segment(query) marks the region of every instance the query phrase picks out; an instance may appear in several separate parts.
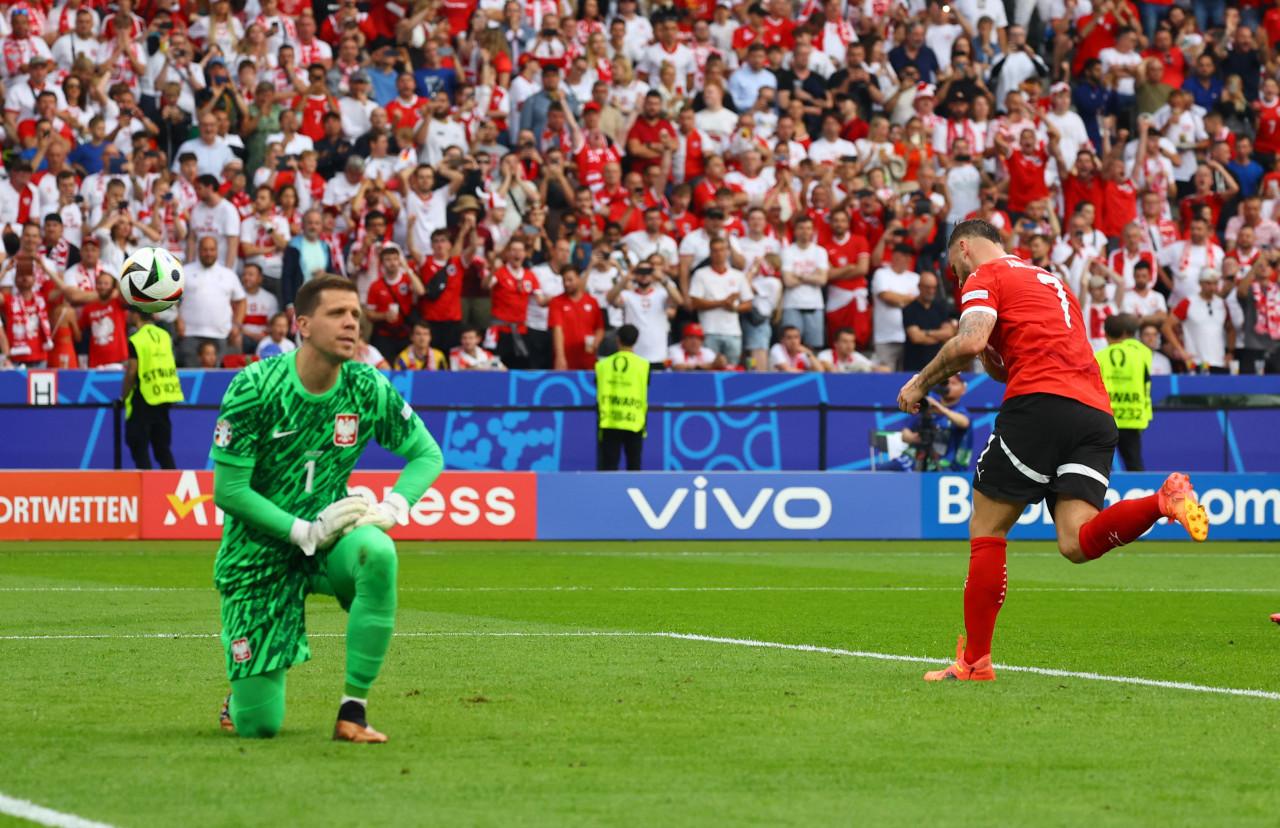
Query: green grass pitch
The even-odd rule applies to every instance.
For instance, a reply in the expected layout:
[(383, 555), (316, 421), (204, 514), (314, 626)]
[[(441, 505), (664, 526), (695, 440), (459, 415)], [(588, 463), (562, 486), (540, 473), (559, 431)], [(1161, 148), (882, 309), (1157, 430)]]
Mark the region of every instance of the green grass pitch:
[[(1277, 692), (1279, 632), (1267, 616), (1280, 608), (1280, 547), (1261, 544), (1137, 544), (1084, 567), (1068, 564), (1050, 544), (1014, 543), (1009, 558), (1010, 590), (996, 633), (996, 663), (1180, 683), (1191, 689), (999, 669), (995, 684), (926, 684), (923, 661), (886, 660), (852, 652), (947, 660), (962, 629), (961, 596), (968, 546), (960, 543), (532, 543), (402, 544), (397, 635), (371, 701), (370, 722), (392, 738), (384, 747), (336, 744), (328, 740), (342, 685), (344, 615), (331, 598), (314, 597), (308, 605), (313, 661), (290, 671), (285, 729), (274, 741), (245, 741), (219, 731), (215, 717), (226, 687), (211, 574), (214, 543), (0, 543), (1, 794), (115, 826), (380, 825), (763, 825), (1204, 826), (1280, 824), (1280, 787), (1276, 783), (1280, 698), (1206, 693), (1204, 686)], [(812, 650), (749, 646), (747, 641), (828, 648)], [(634, 634), (681, 632), (722, 642)]]

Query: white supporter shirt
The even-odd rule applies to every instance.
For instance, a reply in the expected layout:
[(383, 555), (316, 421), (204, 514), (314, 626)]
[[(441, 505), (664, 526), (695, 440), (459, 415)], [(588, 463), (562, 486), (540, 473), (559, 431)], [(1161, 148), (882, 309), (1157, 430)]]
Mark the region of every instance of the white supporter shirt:
[(342, 131), (345, 138), (353, 143), (372, 129), (370, 114), (377, 106), (376, 101), (368, 100), (361, 102), (353, 97), (347, 96), (339, 100), (339, 113), (341, 117)]
[[(532, 272), (537, 276), (539, 284), (538, 291), (549, 299), (564, 294), (563, 277), (552, 270), (549, 264), (542, 264), (532, 268)], [(540, 331), (548, 331), (549, 307), (540, 306), (534, 297), (530, 294), (526, 318), (526, 324), (528, 328)]]
[(423, 152), (420, 154), (423, 162), (434, 166), (439, 164), (446, 149), (453, 146), (459, 147), (465, 152), (469, 148), (465, 127), (451, 118), (443, 121), (433, 118), (427, 128), (427, 136)]
[(233, 271), (218, 262), (206, 269), (198, 260), (184, 264), (185, 280), (182, 298), (178, 306), (187, 336), (217, 339), (226, 339), (232, 332), (233, 314), (231, 303), (247, 298), (239, 279)]
[(347, 221), (349, 202), (359, 189), (361, 182), (351, 183), (345, 173), (339, 173), (327, 182), (324, 196), (322, 200), (323, 207), (332, 207), (339, 211), (335, 224), (335, 232), (345, 232), (350, 226)]
[(819, 361), (831, 366), (837, 373), (862, 373), (871, 372), (873, 365), (872, 361), (856, 351), (852, 351), (848, 359), (841, 359), (831, 348), (818, 352), (817, 357)]
[[(700, 227), (685, 236), (681, 241), (679, 247), (679, 253), (680, 257), (692, 256), (691, 266), (696, 266), (710, 257), (710, 238), (707, 234), (704, 227)], [(733, 252), (742, 253), (735, 237), (729, 235), (722, 229), (722, 234), (728, 241), (729, 249)]]
[(835, 164), (842, 158), (848, 156), (854, 157), (858, 155), (857, 148), (853, 143), (841, 138), (829, 142), (824, 138), (819, 138), (811, 143), (809, 151), (809, 158), (816, 164)]
[(603, 270), (592, 268), (585, 273), (586, 285), (586, 292), (596, 299), (605, 316), (608, 327), (615, 328), (623, 325), (623, 309), (612, 306), (607, 301), (607, 295), (615, 284), (621, 272), (611, 264)]
[(1206, 245), (1194, 246), (1189, 239), (1179, 241), (1164, 248), (1157, 255), (1157, 263), (1170, 271), (1173, 283), (1169, 298), (1169, 306), (1177, 306), (1182, 300), (1199, 292), (1198, 279), (1201, 270), (1206, 267), (1221, 268), (1224, 255), (1222, 248), (1211, 242)]
[(788, 365), (794, 368), (807, 371), (816, 369), (813, 358), (807, 351), (801, 351), (793, 356), (787, 350), (784, 344), (780, 342), (774, 344), (769, 350), (769, 369), (773, 370), (782, 365)]
[[(826, 249), (812, 241), (807, 248), (802, 248), (795, 244), (790, 244), (783, 248), (781, 255), (782, 271), (793, 273), (798, 277), (806, 276), (815, 272), (829, 270), (829, 259)], [(797, 287), (785, 289), (782, 302), (783, 309), (812, 310), (821, 310), (824, 305), (822, 286), (803, 283)]]
[(404, 201), (406, 217), (415, 217), (411, 233), (414, 250), (425, 255), (429, 253), (431, 248), (430, 236), (435, 230), (447, 227), (447, 206), (450, 197), (448, 184), (428, 193), (425, 198), (412, 191), (406, 197)]
[(278, 301), (273, 293), (261, 288), (254, 294), (246, 294), (246, 309), (245, 320), (242, 326), (243, 332), (254, 339), (263, 339), (266, 335), (267, 328), (271, 318), (279, 311)]
[(776, 237), (766, 235), (755, 241), (748, 236), (737, 237), (737, 248), (745, 260), (747, 269), (751, 267), (753, 263), (770, 254), (781, 255), (781, 245)]
[(269, 216), (264, 220), (255, 214), (241, 222), (240, 239), (242, 243), (271, 247), (271, 252), (245, 257), (245, 263), (258, 265), (267, 277), (280, 278), (282, 268), (283, 254), (274, 250), (273, 232), (278, 233), (288, 241), (291, 235), (288, 223), (282, 216), (274, 215)]
[(1226, 343), (1225, 326), (1228, 316), (1227, 306), (1221, 297), (1214, 295), (1211, 300), (1205, 300), (1198, 293), (1183, 300), (1174, 306), (1174, 313), (1182, 322), (1184, 348), (1197, 364), (1207, 364), (1214, 367), (1226, 367), (1225, 359)]
[[(752, 290), (743, 273), (730, 267), (718, 272), (709, 265), (692, 273), (690, 285), (690, 297), (713, 301), (720, 301), (735, 295), (740, 303), (752, 299)], [(724, 308), (697, 310), (699, 322), (706, 334), (741, 336), (740, 316), (736, 311)]]
[(756, 176), (750, 177), (740, 171), (729, 172), (725, 177), (726, 184), (740, 187), (749, 197), (748, 205), (751, 207), (762, 206), (763, 201), (769, 190), (775, 186), (776, 182), (775, 175), (772, 167), (764, 167)]
[(1136, 291), (1130, 290), (1122, 296), (1123, 312), (1142, 318), (1152, 316), (1159, 313), (1167, 312), (1168, 308), (1167, 303), (1163, 295), (1149, 288), (1146, 296), (1140, 296)]
[[(1139, 66), (1144, 60), (1136, 50), (1123, 54), (1113, 47), (1106, 47), (1099, 52), (1098, 57), (1102, 64), (1104, 75), (1117, 67), (1130, 68)], [(1115, 93), (1122, 95), (1135, 95), (1135, 78), (1127, 76), (1117, 78)]]
[(710, 366), (716, 358), (716, 353), (704, 345), (700, 347), (698, 351), (690, 353), (684, 349), (683, 344), (677, 343), (668, 348), (667, 362), (671, 366), (681, 365), (688, 366)]
[(703, 152), (709, 152), (717, 149), (722, 155), (727, 149), (737, 126), (738, 118), (737, 114), (722, 106), (718, 111), (713, 112), (705, 109), (695, 114), (695, 128), (702, 131), (713, 140), (714, 146), (709, 146), (704, 143)]
[(783, 289), (781, 279), (775, 276), (771, 276), (760, 273), (751, 282), (753, 292), (752, 305), (753, 309), (764, 317), (771, 319), (781, 300)]
[(886, 291), (914, 297), (919, 295), (919, 275), (911, 271), (896, 273), (888, 265), (874, 271), (871, 288), (874, 295), (873, 320), (874, 344), (905, 343), (906, 337), (901, 308), (887, 303), (880, 298), (879, 294)]
[(659, 253), (664, 261), (671, 267), (678, 265), (679, 255), (677, 242), (671, 237), (664, 234), (659, 234), (656, 240), (651, 238), (647, 232), (640, 230), (628, 234), (621, 239), (629, 256), (638, 262), (643, 262), (655, 253)]
[(685, 88), (688, 76), (697, 74), (697, 61), (691, 49), (678, 42), (674, 50), (669, 51), (659, 42), (649, 46), (644, 50), (640, 63), (635, 67), (637, 72), (647, 75), (649, 80), (654, 82), (658, 80), (661, 64), (666, 61), (674, 66), (676, 73), (675, 81), (678, 87)]
[(654, 285), (650, 291), (643, 293), (632, 290), (625, 290), (620, 293), (624, 323), (635, 325), (640, 333), (633, 352), (650, 363), (664, 363), (667, 351), (667, 341), (670, 325), (667, 311), (668, 291), (660, 285)]
[(191, 211), (188, 226), (190, 236), (194, 238), (197, 245), (200, 239), (206, 236), (214, 236), (218, 242), (218, 261), (225, 262), (229, 236), (239, 239), (241, 232), (241, 220), (238, 211), (230, 201), (221, 197), (219, 203), (211, 208), (203, 202), (198, 203)]

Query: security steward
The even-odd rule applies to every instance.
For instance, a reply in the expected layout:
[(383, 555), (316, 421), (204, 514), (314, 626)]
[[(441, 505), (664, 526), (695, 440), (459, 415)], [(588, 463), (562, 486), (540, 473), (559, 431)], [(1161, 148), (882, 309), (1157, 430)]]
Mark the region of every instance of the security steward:
[(1126, 471), (1135, 472), (1144, 470), (1141, 443), (1142, 431), (1146, 429), (1152, 418), (1151, 381), (1152, 351), (1135, 337), (1138, 329), (1138, 320), (1130, 314), (1108, 316), (1104, 322), (1104, 333), (1109, 345), (1095, 354), (1104, 384), (1109, 394), (1119, 434), (1117, 449)]
[(620, 327), (617, 332), (618, 352), (595, 362), (598, 412), (598, 471), (617, 471), (625, 448), (627, 471), (641, 471), (641, 459), (647, 412), (647, 394), (650, 364), (633, 352), (639, 333), (636, 326), (629, 324)]
[(184, 400), (177, 373), (171, 338), (168, 332), (153, 323), (151, 315), (133, 309), (132, 313), (138, 330), (129, 338), (129, 353), (122, 386), (126, 415), (125, 440), (137, 469), (145, 470), (153, 468), (148, 447), (154, 452), (156, 463), (163, 469), (175, 469), (175, 463), (171, 450), (170, 405)]

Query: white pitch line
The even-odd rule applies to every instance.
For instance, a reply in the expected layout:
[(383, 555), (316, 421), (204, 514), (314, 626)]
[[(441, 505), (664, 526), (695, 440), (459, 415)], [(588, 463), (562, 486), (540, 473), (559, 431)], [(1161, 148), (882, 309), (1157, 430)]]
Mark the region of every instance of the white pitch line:
[(85, 819), (75, 815), (54, 810), (40, 806), (27, 800), (10, 797), (0, 793), (0, 813), (5, 814), (55, 828), (112, 828), (109, 824)]
[[(398, 638), (458, 637), (529, 638), (661, 638), (790, 651), (819, 653), (877, 660), (936, 665), (949, 664), (950, 660), (907, 655), (881, 653), (820, 646), (671, 632), (592, 631), (575, 632), (414, 632), (393, 634)], [(994, 664), (999, 669), (1062, 678), (1073, 678), (1150, 687), (1275, 700), (1280, 700), (1280, 692), (1202, 685), (1198, 684), (1028, 666)], [(206, 639), (219, 638), (218, 634), (181, 634), (107, 635), (88, 635), (0, 636), (0, 640), (155, 639)], [(346, 633), (310, 633), (311, 638), (344, 638)]]
[[(463, 587), (400, 587), (399, 592), (452, 593), (524, 592), (812, 592), (949, 592), (962, 590), (962, 583), (951, 586), (738, 586), (716, 587), (606, 586), (523, 586)], [(1280, 588), (1254, 588), (1208, 587), (1198, 588), (1164, 587), (1014, 587), (1011, 592), (1084, 593), (1260, 594), (1280, 594)], [(217, 595), (214, 588), (150, 587), (0, 587), (0, 592), (71, 592), (78, 593), (183, 592), (200, 592)]]

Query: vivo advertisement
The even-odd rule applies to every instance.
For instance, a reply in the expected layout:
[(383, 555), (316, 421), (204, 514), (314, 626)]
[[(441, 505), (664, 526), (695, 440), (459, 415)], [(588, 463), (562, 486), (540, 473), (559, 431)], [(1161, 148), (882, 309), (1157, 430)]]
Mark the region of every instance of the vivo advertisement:
[[(538, 539), (924, 539), (965, 539), (972, 506), (971, 477), (962, 475), (890, 473), (723, 473), (681, 474), (639, 472), (538, 475)], [(1280, 474), (1197, 474), (1192, 481), (1211, 521), (1210, 540), (1280, 540)], [(1113, 473), (1107, 503), (1149, 495), (1162, 483), (1165, 475)], [(1010, 538), (1053, 540), (1056, 533), (1047, 508), (1040, 504), (1029, 506)], [(1173, 540), (1188, 539), (1181, 527), (1159, 524), (1146, 537)], [(568, 504), (588, 504), (591, 508), (574, 508)]]

